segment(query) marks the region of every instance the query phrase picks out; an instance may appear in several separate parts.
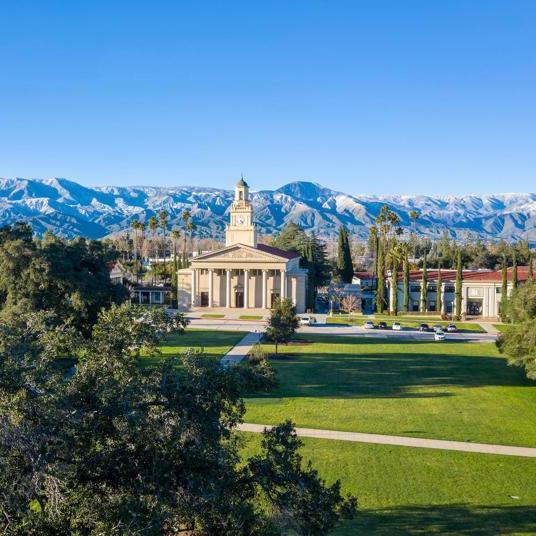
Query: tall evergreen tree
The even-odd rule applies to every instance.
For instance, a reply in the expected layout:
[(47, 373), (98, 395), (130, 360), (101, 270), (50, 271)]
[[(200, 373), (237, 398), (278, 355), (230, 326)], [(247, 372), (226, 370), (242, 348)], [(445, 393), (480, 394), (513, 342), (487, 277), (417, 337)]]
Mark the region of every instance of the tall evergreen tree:
[(528, 263), (528, 268), (527, 277), (528, 281), (532, 281), (534, 280), (533, 271), (533, 264), (534, 260), (532, 250), (529, 254)]
[(338, 277), (342, 283), (351, 283), (353, 278), (353, 265), (351, 255), (350, 245), (346, 228), (340, 225), (338, 239), (338, 247), (336, 265), (336, 270)]
[(409, 312), (409, 289), (410, 269), (408, 257), (408, 252), (406, 247), (404, 251), (403, 272), (403, 310), (405, 313)]
[(455, 316), (456, 320), (460, 320), (462, 315), (462, 293), (463, 275), (462, 262), (461, 251), (462, 250), (458, 249), (457, 256), (457, 271), (456, 275), (455, 296)]
[(440, 315), (442, 315), (443, 304), (442, 281), (442, 276), (441, 265), (440, 263), (438, 267), (437, 282), (437, 292), (436, 290), (437, 299), (436, 304), (437, 304), (436, 308)]
[(518, 284), (518, 276), (517, 255), (516, 250), (514, 247), (512, 254), (512, 287), (513, 289), (517, 288)]
[(421, 280), (421, 285), (420, 308), (421, 312), (425, 313), (428, 308), (427, 302), (428, 294), (428, 285), (427, 268), (426, 253), (423, 257), (423, 262)]
[(398, 276), (399, 260), (398, 251), (395, 251), (391, 257), (392, 262), (391, 265), (391, 309), (392, 313), (396, 316), (398, 311)]
[(506, 254), (503, 253), (503, 256), (501, 270), (501, 291), (500, 314), (502, 321), (506, 320), (507, 311), (508, 291), (507, 263), (507, 259)]

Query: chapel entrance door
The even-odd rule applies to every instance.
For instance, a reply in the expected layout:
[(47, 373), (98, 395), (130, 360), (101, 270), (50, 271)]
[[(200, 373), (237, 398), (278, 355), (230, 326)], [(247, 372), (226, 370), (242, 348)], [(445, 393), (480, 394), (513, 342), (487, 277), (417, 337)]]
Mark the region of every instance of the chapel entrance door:
[(243, 291), (236, 291), (235, 294), (235, 307), (238, 308), (243, 308), (244, 304), (244, 295)]

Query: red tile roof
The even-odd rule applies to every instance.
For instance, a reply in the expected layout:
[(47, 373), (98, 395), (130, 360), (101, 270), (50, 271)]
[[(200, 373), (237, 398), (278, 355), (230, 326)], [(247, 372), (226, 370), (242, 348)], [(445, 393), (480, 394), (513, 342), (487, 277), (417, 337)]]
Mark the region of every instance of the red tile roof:
[(257, 244), (256, 249), (263, 251), (267, 253), (279, 256), (287, 259), (291, 259), (295, 258), (300, 257), (299, 253), (292, 251), (287, 251), (274, 247), (263, 244)]

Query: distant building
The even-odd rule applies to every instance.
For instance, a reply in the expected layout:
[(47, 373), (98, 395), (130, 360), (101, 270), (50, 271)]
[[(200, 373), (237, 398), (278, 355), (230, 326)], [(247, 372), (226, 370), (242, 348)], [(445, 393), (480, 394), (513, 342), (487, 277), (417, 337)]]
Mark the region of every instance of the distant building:
[[(462, 286), (462, 316), (472, 318), (478, 318), (497, 319), (500, 314), (500, 305), (502, 298), (502, 278), (501, 271), (483, 270), (464, 270)], [(438, 270), (427, 270), (427, 276), (428, 286), (426, 311), (449, 316), (455, 313), (455, 290), (456, 270), (441, 270), (442, 280), (441, 288), (438, 288)], [(409, 285), (409, 312), (419, 312), (421, 305), (421, 290), (422, 270), (415, 270), (410, 272)], [(403, 274), (399, 273), (398, 282), (397, 311), (403, 311)], [(387, 278), (387, 294), (389, 301), (389, 311), (394, 312), (393, 291), (390, 278)], [(527, 266), (520, 266), (518, 270), (518, 282), (521, 284), (527, 280), (528, 270)], [(510, 267), (507, 272), (508, 286), (508, 294), (512, 289), (512, 271)], [(437, 310), (438, 292), (442, 292), (442, 311)]]
[(230, 208), (230, 220), (226, 230), (226, 246), (222, 249), (198, 255), (192, 258), (190, 267), (178, 271), (178, 302), (180, 308), (194, 308), (257, 309), (266, 310), (272, 307), (275, 300), (279, 298), (290, 298), (294, 304), (298, 313), (305, 311), (307, 271), (300, 267), (300, 255), (258, 243), (256, 226), (253, 222), (253, 209), (249, 196), (249, 185), (242, 179), (236, 184), (234, 201)]

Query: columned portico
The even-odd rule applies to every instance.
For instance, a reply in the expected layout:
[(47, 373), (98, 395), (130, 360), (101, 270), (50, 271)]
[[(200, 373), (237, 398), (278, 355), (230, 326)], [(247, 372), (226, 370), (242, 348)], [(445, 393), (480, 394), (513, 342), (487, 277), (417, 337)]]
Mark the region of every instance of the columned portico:
[(249, 306), (249, 270), (245, 268), (244, 273), (244, 286), (243, 284), (244, 291), (243, 302), (243, 306), (246, 310)]
[(262, 271), (262, 296), (261, 303), (262, 303), (261, 307), (266, 310), (267, 296), (267, 276), (268, 272), (265, 268)]
[(242, 180), (236, 185), (235, 200), (231, 207), (230, 222), (226, 230), (226, 247), (199, 255), (191, 259), (191, 266), (178, 271), (178, 302), (180, 307), (189, 307), (256, 309), (268, 310), (277, 298), (291, 298), (298, 312), (305, 312), (307, 271), (301, 268), (299, 254), (258, 243), (248, 185)]

